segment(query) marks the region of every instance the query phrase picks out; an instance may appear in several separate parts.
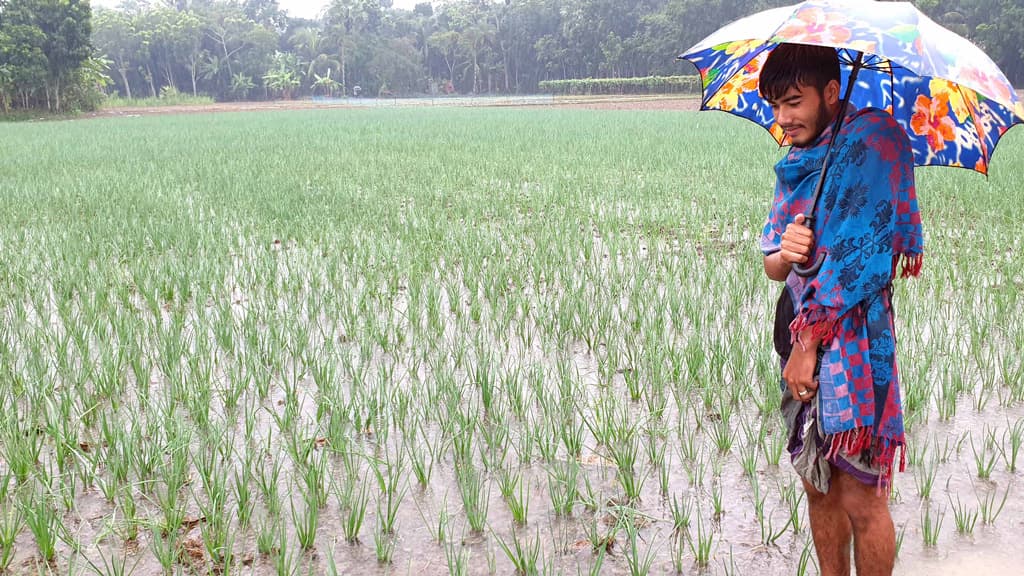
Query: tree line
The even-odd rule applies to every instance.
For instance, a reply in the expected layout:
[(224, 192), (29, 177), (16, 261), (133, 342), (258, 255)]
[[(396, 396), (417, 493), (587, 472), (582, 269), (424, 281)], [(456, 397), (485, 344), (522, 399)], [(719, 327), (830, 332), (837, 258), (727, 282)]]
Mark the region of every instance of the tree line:
[[(316, 96), (531, 93), (545, 80), (668, 76), (693, 73), (689, 65), (675, 60), (677, 54), (727, 22), (761, 9), (794, 3), (790, 0), (459, 0), (420, 3), (410, 10), (393, 8), (390, 0), (332, 0), (316, 19), (293, 18), (281, 10), (276, 0), (126, 0), (116, 9), (91, 9), (86, 0), (0, 0), (0, 107), (39, 107), (55, 110), (89, 107), (103, 90), (128, 98), (189, 94), (224, 100), (290, 98)], [(1024, 78), (1024, 8), (1018, 0), (922, 0), (914, 3), (942, 24), (980, 44), (1018, 85)]]

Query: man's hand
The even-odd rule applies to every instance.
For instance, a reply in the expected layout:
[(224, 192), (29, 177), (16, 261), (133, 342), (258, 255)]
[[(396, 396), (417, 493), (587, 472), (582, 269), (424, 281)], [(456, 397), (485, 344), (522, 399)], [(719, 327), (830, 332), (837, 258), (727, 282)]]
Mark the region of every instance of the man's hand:
[(811, 339), (809, 332), (805, 331), (801, 336), (801, 343), (795, 343), (783, 373), (783, 378), (786, 383), (793, 398), (805, 403), (809, 402), (814, 396), (818, 387), (818, 383), (814, 376), (817, 365), (817, 350), (819, 342)]
[(813, 231), (804, 224), (806, 217), (802, 214), (798, 214), (792, 223), (788, 224), (786, 229), (782, 236), (780, 256), (783, 262), (791, 264), (802, 264), (807, 262), (810, 258), (814, 245)]

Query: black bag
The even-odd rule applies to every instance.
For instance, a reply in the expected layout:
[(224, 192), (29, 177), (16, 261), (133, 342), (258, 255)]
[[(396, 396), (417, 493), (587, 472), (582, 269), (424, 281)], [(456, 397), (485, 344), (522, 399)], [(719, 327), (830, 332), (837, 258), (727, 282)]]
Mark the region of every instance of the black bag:
[(790, 329), (790, 325), (796, 317), (796, 312), (793, 297), (789, 287), (784, 284), (780, 295), (776, 304), (773, 339), (774, 339), (774, 348), (783, 360), (788, 360), (792, 350), (792, 342)]

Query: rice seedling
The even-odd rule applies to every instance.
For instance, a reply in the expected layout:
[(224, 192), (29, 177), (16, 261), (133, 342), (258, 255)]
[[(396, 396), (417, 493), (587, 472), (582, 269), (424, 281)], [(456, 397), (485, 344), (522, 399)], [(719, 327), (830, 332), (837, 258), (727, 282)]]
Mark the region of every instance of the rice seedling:
[(980, 450), (975, 446), (973, 436), (970, 441), (975, 462), (975, 467), (978, 479), (989, 479), (999, 457), (999, 453), (995, 447), (995, 443), (994, 438), (990, 436), (991, 432), (986, 431), (986, 437)]
[(917, 487), (918, 495), (922, 500), (926, 500), (930, 499), (932, 489), (938, 469), (938, 463), (936, 459), (930, 459), (922, 463), (914, 468), (914, 474), (915, 482)]
[(470, 550), (460, 545), (453, 544), (449, 543), (444, 546), (446, 563), (449, 576), (468, 576), (469, 572)]
[(487, 514), (489, 503), (489, 483), (476, 468), (470, 465), (456, 465), (456, 478), (463, 504), (464, 513), (471, 529), (475, 533), (481, 533), (486, 525)]
[(627, 548), (625, 552), (626, 562), (631, 576), (645, 576), (650, 573), (655, 558), (654, 554), (656, 549), (653, 540), (645, 552), (641, 552), (638, 521), (634, 510), (627, 508), (622, 513), (619, 520), (627, 540)]
[(956, 526), (957, 532), (964, 535), (968, 535), (972, 534), (978, 518), (978, 509), (969, 509), (961, 503), (959, 496), (955, 496), (955, 502), (951, 496), (950, 503), (953, 510), (954, 520)]
[[(23, 509), (19, 506), (12, 506), (8, 505), (0, 517), (0, 572), (6, 571), (11, 564), (14, 558), (15, 548), (15, 541), (24, 526), (25, 516)], [(0, 501), (5, 501), (7, 498), (0, 498)]]
[(982, 523), (986, 525), (993, 525), (1004, 510), (1010, 491), (1010, 486), (1008, 483), (1003, 493), (1002, 498), (996, 503), (998, 491), (995, 489), (988, 491), (986, 495), (979, 499), (979, 506), (981, 515)]
[(537, 530), (533, 539), (526, 541), (520, 538), (513, 525), (509, 543), (492, 530), (492, 534), (505, 555), (512, 562), (515, 574), (526, 576), (540, 574), (539, 570), (542, 547), (539, 530)]
[(811, 538), (807, 538), (801, 550), (801, 553), (797, 563), (796, 572), (797, 576), (805, 576), (808, 572), (809, 567), (813, 564), (816, 568), (816, 562), (814, 555), (813, 541)]
[(393, 526), (385, 526), (381, 516), (377, 516), (377, 528), (374, 532), (374, 548), (377, 561), (381, 564), (391, 564), (396, 546), (396, 538), (393, 531)]
[(945, 515), (945, 511), (939, 512), (934, 512), (931, 505), (924, 505), (922, 513), (921, 520), (922, 538), (926, 547), (935, 547), (937, 543)]
[(698, 567), (707, 567), (711, 559), (714, 544), (715, 534), (711, 527), (706, 525), (698, 505), (697, 514), (696, 532), (695, 536), (688, 539), (690, 550), (693, 555)]
[(65, 539), (65, 528), (50, 496), (44, 492), (33, 490), (19, 502), (26, 524), (33, 536), (40, 556), (47, 562), (53, 562), (56, 556), (56, 548), (59, 540)]
[(569, 460), (562, 462), (553, 462), (547, 470), (548, 474), (548, 488), (553, 511), (560, 516), (572, 516), (574, 507), (579, 500), (578, 482), (579, 470), (579, 464), (574, 460)]
[[(1022, 445), (1024, 445), (1024, 417), (1017, 420), (1014, 424), (1008, 425), (1008, 429), (1004, 433), (1000, 448), (1002, 454), (1008, 470), (1012, 473), (1017, 471), (1017, 461)], [(1008, 443), (1009, 447), (1005, 447)]]

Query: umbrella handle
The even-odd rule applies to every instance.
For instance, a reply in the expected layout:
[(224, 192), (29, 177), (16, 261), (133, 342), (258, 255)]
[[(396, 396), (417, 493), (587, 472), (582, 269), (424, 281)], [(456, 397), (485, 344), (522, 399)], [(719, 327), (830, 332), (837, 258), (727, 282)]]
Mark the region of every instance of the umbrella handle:
[[(807, 278), (815, 276), (821, 268), (826, 257), (826, 251), (821, 252), (814, 263), (809, 266), (805, 266), (801, 264), (794, 264), (793, 269), (797, 275), (803, 278)], [(814, 216), (805, 214), (803, 225), (813, 230), (814, 222)]]
[(799, 277), (807, 278), (815, 276), (821, 268), (826, 257), (826, 253), (822, 252), (814, 263), (808, 267), (798, 264), (794, 265), (793, 269)]

